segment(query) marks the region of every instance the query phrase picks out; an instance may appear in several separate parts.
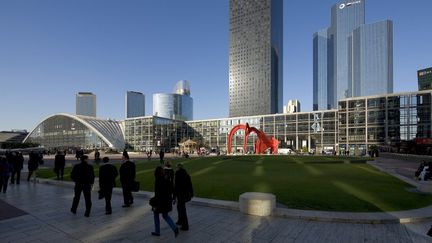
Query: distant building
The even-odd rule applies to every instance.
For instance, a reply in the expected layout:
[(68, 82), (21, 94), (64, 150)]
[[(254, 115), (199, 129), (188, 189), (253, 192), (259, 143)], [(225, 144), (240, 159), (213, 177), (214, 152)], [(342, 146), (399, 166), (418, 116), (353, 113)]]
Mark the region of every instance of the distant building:
[(418, 81), (418, 87), (419, 91), (432, 89), (432, 67), (431, 67), (429, 68), (428, 68), (420, 70), (417, 71)]
[(80, 92), (76, 94), (76, 115), (88, 116), (92, 117), (96, 117), (96, 95), (90, 92)]
[(283, 97), (283, 0), (230, 0), (229, 21), (230, 25), (229, 58), (229, 116), (233, 117), (281, 113)]
[(284, 106), (284, 110), (283, 113), (288, 114), (299, 112), (301, 112), (300, 103), (298, 100), (289, 100), (287, 106)]
[(137, 117), (145, 116), (145, 97), (143, 93), (132, 91), (127, 91), (125, 101), (126, 109), (126, 118), (130, 118)]
[(180, 80), (176, 85), (174, 89), (174, 93), (159, 93), (153, 94), (153, 115), (155, 116), (179, 120), (193, 120), (193, 100), (190, 96), (190, 90), (189, 83), (184, 80)]
[(29, 133), (25, 130), (14, 130), (10, 131), (1, 131), (0, 134), (0, 146), (4, 143), (22, 143), (25, 138), (28, 134)]
[(342, 0), (332, 6), (331, 13), (331, 26), (313, 34), (313, 82), (314, 86), (313, 105), (313, 110), (336, 109), (338, 100), (353, 97), (388, 94), (393, 92), (393, 22), (388, 20), (370, 24), (365, 24), (365, 0)]

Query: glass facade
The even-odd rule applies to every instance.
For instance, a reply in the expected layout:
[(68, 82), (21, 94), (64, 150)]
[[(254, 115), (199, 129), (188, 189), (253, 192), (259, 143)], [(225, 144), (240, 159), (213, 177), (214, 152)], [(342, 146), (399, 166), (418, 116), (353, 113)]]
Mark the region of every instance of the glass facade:
[(432, 67), (426, 69), (420, 70), (417, 72), (418, 80), (418, 87), (419, 91), (424, 90), (428, 90), (432, 89)]
[(55, 148), (60, 148), (64, 149), (71, 148), (82, 148), (86, 149), (101, 148), (108, 148), (122, 150), (125, 144), (123, 134), (119, 122), (110, 120), (105, 120), (83, 116), (77, 116), (66, 114), (57, 114), (42, 121), (27, 137), (24, 142), (38, 143), (48, 149)]
[(229, 60), (229, 113), (230, 117), (265, 114), (282, 113), (283, 71), (283, 0), (230, 0), (230, 37)]
[(431, 92), (414, 92), (412, 93), (406, 93), (377, 96), (373, 96), (353, 98), (339, 101), (339, 142), (341, 150), (348, 150), (357, 154), (365, 154), (369, 145), (378, 145), (393, 151), (397, 150), (399, 152), (404, 143), (415, 142), (419, 139), (431, 139)]
[(145, 116), (145, 97), (143, 93), (131, 91), (127, 91), (125, 100), (126, 106), (126, 118), (138, 117)]
[(88, 92), (79, 92), (76, 96), (76, 115), (78, 115), (96, 117), (96, 97), (97, 96), (92, 93)]
[(393, 93), (393, 23), (389, 20), (385, 21), (363, 25), (354, 30), (349, 39), (351, 40), (349, 54), (350, 77), (349, 81), (353, 97)]
[(334, 50), (334, 95), (332, 103), (332, 107), (337, 107), (337, 101), (344, 98), (351, 97), (352, 95), (349, 85), (349, 66), (348, 62), (349, 58), (348, 54), (349, 42), (348, 36), (350, 36), (353, 30), (364, 24), (365, 24), (365, 0), (345, 0), (336, 4), (332, 7), (331, 26), (331, 33), (334, 37), (334, 44), (333, 42)]
[(333, 98), (333, 58), (332, 60), (333, 52), (333, 43), (329, 28), (326, 28), (314, 34), (313, 39), (313, 110), (324, 110), (331, 109), (331, 102)]
[(159, 93), (157, 94), (153, 94), (153, 115), (155, 116), (173, 119), (180, 120), (193, 120), (193, 100), (189, 95), (169, 94)]

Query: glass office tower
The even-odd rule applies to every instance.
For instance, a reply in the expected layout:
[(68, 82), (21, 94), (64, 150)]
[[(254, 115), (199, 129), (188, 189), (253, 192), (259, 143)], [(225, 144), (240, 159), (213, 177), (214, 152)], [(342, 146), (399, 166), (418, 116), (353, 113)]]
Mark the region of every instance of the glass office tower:
[(126, 118), (138, 117), (145, 116), (145, 97), (143, 93), (132, 91), (127, 91), (125, 101), (126, 109)]
[(189, 82), (185, 80), (180, 80), (182, 81), (177, 82), (174, 88), (174, 93), (170, 94), (162, 93), (158, 93), (153, 95), (153, 115), (155, 116), (185, 121), (186, 120), (193, 120), (193, 100), (190, 94), (191, 94)]
[(87, 116), (96, 117), (96, 95), (90, 92), (80, 92), (76, 94), (76, 115), (80, 115)]
[(352, 34), (349, 38), (351, 40), (349, 52), (349, 84), (353, 97), (393, 93), (393, 24), (391, 20), (386, 20), (375, 23), (363, 25), (354, 30)]
[(331, 33), (334, 37), (333, 49), (334, 55), (334, 64), (333, 68), (334, 72), (334, 88), (333, 86), (334, 96), (330, 105), (335, 108), (338, 100), (353, 96), (349, 86), (349, 60), (348, 53), (349, 41), (348, 37), (351, 35), (352, 31), (365, 23), (365, 0), (345, 0), (333, 5), (331, 12)]
[(333, 45), (332, 36), (328, 27), (315, 33), (313, 37), (313, 110), (325, 110), (331, 108), (331, 102), (333, 98), (333, 58), (332, 60), (333, 52)]
[(282, 112), (283, 72), (283, 0), (230, 0), (230, 37), (229, 60), (229, 113), (230, 117), (249, 115), (257, 115), (278, 113)]
[(418, 87), (419, 91), (432, 89), (432, 66), (431, 68), (427, 68), (422, 70), (418, 70), (417, 74), (418, 78)]

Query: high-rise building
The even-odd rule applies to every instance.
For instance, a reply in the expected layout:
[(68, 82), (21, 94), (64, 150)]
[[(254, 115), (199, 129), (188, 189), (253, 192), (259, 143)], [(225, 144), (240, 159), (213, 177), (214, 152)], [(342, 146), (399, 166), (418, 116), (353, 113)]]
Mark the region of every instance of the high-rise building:
[(391, 20), (386, 20), (375, 23), (363, 25), (354, 30), (352, 34), (349, 38), (349, 58), (349, 85), (351, 91), (352, 89), (352, 97), (388, 94), (393, 92), (393, 24)]
[(326, 28), (315, 33), (313, 37), (313, 110), (325, 110), (330, 109), (333, 98), (333, 75), (333, 58), (332, 60), (333, 52), (333, 44), (329, 28)]
[(299, 100), (289, 100), (287, 105), (285, 107), (284, 105), (283, 113), (287, 114), (298, 113), (296, 112), (301, 112), (301, 109)]
[(337, 107), (337, 101), (346, 98), (358, 96), (385, 94), (393, 93), (393, 26), (390, 20), (383, 21), (371, 24), (365, 24), (365, 0), (344, 0), (332, 6), (331, 15), (331, 26), (314, 34), (314, 58), (313, 60), (314, 94), (313, 98), (314, 110), (332, 109)]
[(283, 6), (283, 0), (230, 0), (230, 37), (229, 60), (229, 113), (230, 117), (279, 113), (282, 111), (283, 93)]
[(344, 0), (332, 6), (331, 15), (331, 25), (330, 29), (333, 40), (333, 51), (334, 63), (333, 68), (334, 72), (333, 79), (333, 87), (334, 95), (330, 107), (335, 108), (338, 100), (343, 99), (348, 97), (352, 97), (352, 93), (349, 87), (349, 60), (348, 53), (349, 41), (348, 37), (351, 35), (352, 31), (365, 23), (365, 0)]
[(145, 116), (145, 97), (143, 93), (139, 92), (131, 91), (127, 91), (125, 99), (126, 111), (126, 118), (130, 118), (137, 117)]
[(153, 94), (153, 115), (155, 116), (173, 119), (180, 120), (193, 120), (193, 100), (190, 96), (190, 90), (189, 83), (184, 80), (180, 80), (176, 85), (174, 89), (174, 93), (159, 93)]
[(90, 92), (78, 92), (76, 95), (76, 114), (85, 116), (96, 117), (96, 95)]
[(419, 91), (432, 89), (432, 67), (431, 67), (429, 68), (428, 68), (420, 70), (417, 71), (418, 81), (418, 87)]

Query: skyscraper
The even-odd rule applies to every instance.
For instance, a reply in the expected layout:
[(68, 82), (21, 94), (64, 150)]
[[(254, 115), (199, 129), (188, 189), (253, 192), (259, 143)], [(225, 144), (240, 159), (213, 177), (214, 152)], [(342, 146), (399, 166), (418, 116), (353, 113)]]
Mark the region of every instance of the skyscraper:
[(156, 116), (180, 120), (193, 120), (193, 100), (190, 96), (190, 87), (188, 81), (182, 80), (176, 84), (174, 89), (174, 93), (159, 93), (153, 94), (153, 115)]
[(87, 116), (96, 117), (96, 95), (90, 92), (80, 92), (76, 94), (76, 114), (79, 115)]
[(333, 72), (333, 90), (334, 94), (333, 99), (330, 103), (332, 108), (336, 108), (338, 100), (352, 96), (352, 92), (349, 88), (349, 84), (348, 48), (349, 44), (348, 36), (350, 36), (353, 30), (365, 23), (365, 0), (345, 0), (333, 5), (331, 12), (331, 33), (333, 36), (333, 55), (334, 59)]
[(145, 116), (145, 97), (143, 93), (132, 91), (127, 91), (125, 101), (126, 109), (126, 118), (130, 118), (137, 117)]
[(230, 0), (230, 37), (229, 60), (229, 117), (252, 115), (257, 115), (279, 113), (282, 111), (283, 89), (283, 0)]
[(314, 40), (313, 44), (314, 48), (313, 70), (314, 84), (314, 110), (337, 108), (337, 101), (345, 98), (357, 96), (392, 93), (393, 91), (393, 29), (392, 22), (388, 20), (370, 24), (365, 24), (365, 0), (344, 0), (332, 6), (331, 15), (331, 25), (327, 31), (323, 30), (314, 34)]
[(287, 105), (285, 107), (284, 105), (283, 113), (287, 114), (298, 113), (296, 112), (301, 112), (301, 108), (299, 100), (289, 100)]
[(326, 110), (331, 108), (331, 104), (333, 101), (333, 75), (333, 43), (331, 38), (331, 34), (329, 28), (326, 28), (315, 33), (313, 37), (313, 110)]
[(354, 30), (352, 34), (349, 38), (349, 57), (351, 57), (349, 60), (349, 86), (352, 91), (352, 97), (387, 94), (393, 92), (393, 24), (391, 20), (386, 20), (375, 23), (363, 25)]
[(424, 69), (421, 70), (418, 70), (417, 74), (418, 78), (418, 87), (419, 91), (423, 90), (427, 90), (432, 89), (432, 67)]

